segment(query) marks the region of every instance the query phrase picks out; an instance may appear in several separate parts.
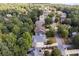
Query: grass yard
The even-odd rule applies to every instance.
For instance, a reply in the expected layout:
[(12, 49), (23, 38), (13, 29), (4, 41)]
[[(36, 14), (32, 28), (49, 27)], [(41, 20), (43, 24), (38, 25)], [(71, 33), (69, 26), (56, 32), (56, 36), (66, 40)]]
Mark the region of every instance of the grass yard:
[(51, 44), (56, 43), (56, 41), (55, 37), (49, 37), (47, 43), (45, 44)]

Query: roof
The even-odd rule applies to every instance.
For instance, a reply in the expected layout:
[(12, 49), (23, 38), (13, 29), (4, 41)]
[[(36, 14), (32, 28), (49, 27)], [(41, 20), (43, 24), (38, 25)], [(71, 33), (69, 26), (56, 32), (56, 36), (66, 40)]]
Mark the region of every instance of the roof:
[(8, 17), (12, 17), (12, 15), (10, 14), (5, 15)]
[(33, 41), (38, 42), (44, 42), (46, 38), (47, 37), (43, 34), (39, 35), (37, 35), (33, 36)]
[(39, 27), (41, 26), (35, 28), (35, 33), (39, 32), (39, 33), (43, 32), (41, 33), (45, 33), (45, 28), (43, 27)]
[(66, 13), (61, 13), (61, 17), (66, 17)]
[(72, 32), (72, 35), (77, 35), (77, 32)]

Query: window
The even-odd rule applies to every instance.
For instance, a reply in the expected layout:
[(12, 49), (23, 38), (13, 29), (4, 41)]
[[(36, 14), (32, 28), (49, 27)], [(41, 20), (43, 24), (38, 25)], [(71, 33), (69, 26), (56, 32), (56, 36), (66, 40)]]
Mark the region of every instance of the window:
[(38, 51), (41, 52), (41, 50)]

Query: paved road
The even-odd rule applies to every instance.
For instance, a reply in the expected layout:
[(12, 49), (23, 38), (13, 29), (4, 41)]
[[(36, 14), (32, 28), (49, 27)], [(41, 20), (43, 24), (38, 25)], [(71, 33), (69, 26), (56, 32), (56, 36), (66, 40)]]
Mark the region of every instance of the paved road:
[(63, 39), (59, 37), (57, 33), (55, 35), (57, 43), (58, 43), (58, 47), (57, 45), (58, 49), (60, 49), (61, 52), (64, 57), (65, 54), (65, 50), (63, 46), (63, 44), (61, 40)]

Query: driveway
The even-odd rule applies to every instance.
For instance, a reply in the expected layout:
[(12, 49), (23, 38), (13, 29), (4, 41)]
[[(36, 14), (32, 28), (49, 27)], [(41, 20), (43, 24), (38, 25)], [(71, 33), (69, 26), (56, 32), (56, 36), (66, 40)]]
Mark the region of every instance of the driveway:
[(61, 40), (63, 39), (59, 37), (57, 33), (55, 35), (56, 40), (58, 44), (57, 48), (58, 46), (58, 48), (61, 52), (64, 57), (65, 55), (65, 50), (63, 46), (63, 44)]

